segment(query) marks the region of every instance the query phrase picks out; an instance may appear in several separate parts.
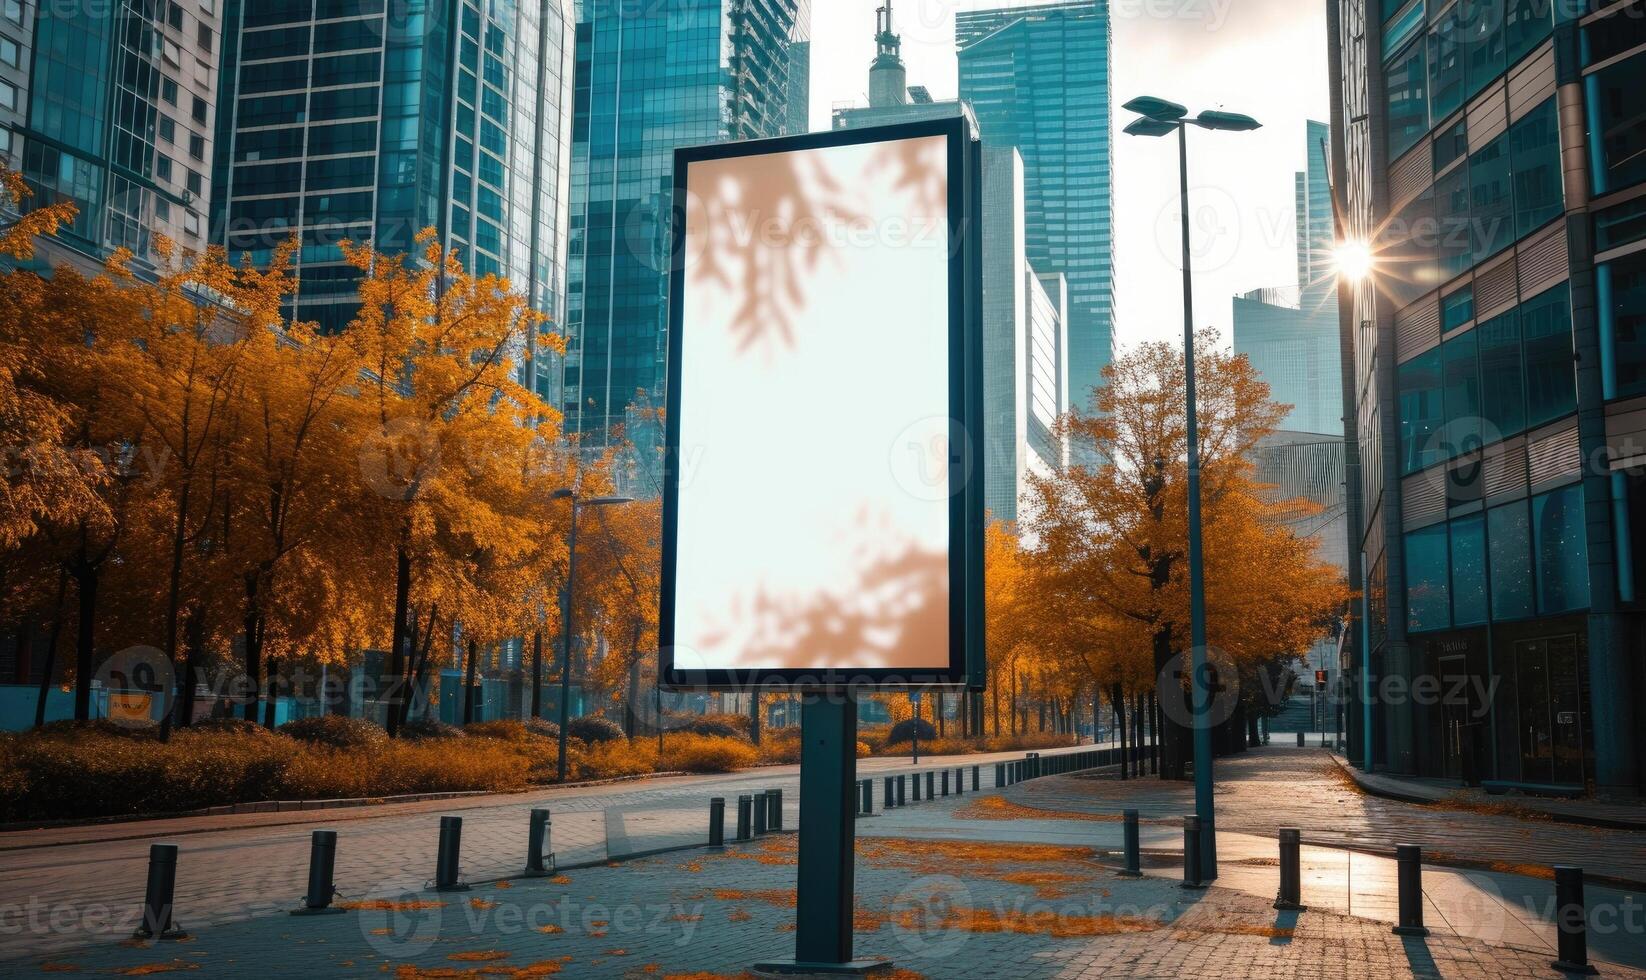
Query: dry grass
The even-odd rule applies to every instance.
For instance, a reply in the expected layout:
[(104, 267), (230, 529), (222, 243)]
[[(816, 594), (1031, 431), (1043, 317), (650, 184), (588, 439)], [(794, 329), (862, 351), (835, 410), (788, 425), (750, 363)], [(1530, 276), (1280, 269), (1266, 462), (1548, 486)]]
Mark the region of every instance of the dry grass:
[(976, 820), (1021, 820), (1028, 819), (1051, 820), (1070, 820), (1096, 822), (1119, 822), (1124, 818), (1119, 814), (1097, 813), (1078, 811), (1043, 809), (1018, 803), (997, 795), (976, 798), (972, 802), (951, 812), (953, 819)]
[(675, 734), (665, 738), (665, 745), (660, 768), (666, 771), (680, 771), (698, 773), (716, 773), (736, 771), (754, 766), (760, 761), (759, 754), (753, 745), (738, 738), (689, 734)]

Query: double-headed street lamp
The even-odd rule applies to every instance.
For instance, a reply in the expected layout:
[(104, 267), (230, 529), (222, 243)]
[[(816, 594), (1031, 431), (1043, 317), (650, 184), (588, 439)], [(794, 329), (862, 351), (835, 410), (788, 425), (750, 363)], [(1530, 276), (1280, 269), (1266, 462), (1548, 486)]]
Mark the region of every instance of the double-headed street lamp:
[(1177, 133), (1180, 153), (1180, 207), (1181, 211), (1185, 378), (1187, 426), (1187, 503), (1191, 636), (1191, 695), (1194, 725), (1195, 806), (1201, 833), (1201, 881), (1209, 881), (1217, 877), (1212, 771), (1212, 735), (1210, 723), (1211, 686), (1207, 662), (1201, 516), (1200, 463), (1196, 402), (1189, 204), (1186, 130), (1191, 125), (1210, 130), (1251, 131), (1262, 125), (1247, 115), (1211, 110), (1191, 118), (1183, 105), (1147, 95), (1129, 101), (1123, 107), (1141, 116), (1123, 129), (1127, 135), (1161, 137)]
[(567, 731), (569, 720), (569, 698), (571, 663), (571, 638), (573, 634), (573, 621), (578, 514), (583, 508), (626, 504), (632, 502), (633, 498), (622, 496), (581, 497), (574, 489), (563, 488), (550, 495), (550, 500), (570, 500), (571, 506), (568, 540), (568, 563), (562, 610), (562, 664), (560, 690), (557, 773), (559, 781), (563, 783), (567, 780)]

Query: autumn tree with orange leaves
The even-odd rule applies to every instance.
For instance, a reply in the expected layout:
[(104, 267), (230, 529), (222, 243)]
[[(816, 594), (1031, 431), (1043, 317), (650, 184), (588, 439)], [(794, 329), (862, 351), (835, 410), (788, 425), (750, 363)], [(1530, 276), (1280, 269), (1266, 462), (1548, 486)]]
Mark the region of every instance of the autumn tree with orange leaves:
[[(1095, 448), (1101, 463), (1032, 479), (1024, 526), (1036, 544), (1028, 554), (1036, 600), (1047, 613), (1036, 641), (1067, 669), (1084, 672), (1108, 686), (1112, 703), (1122, 710), (1126, 691), (1148, 691), (1160, 697), (1164, 726), (1162, 775), (1182, 779), (1188, 755), (1186, 692), (1180, 681), (1188, 636), (1186, 429), (1183, 354), (1169, 343), (1151, 343), (1129, 351), (1105, 369), (1092, 415), (1073, 414), (1062, 422), (1062, 435)], [(1251, 678), (1262, 665), (1302, 654), (1349, 599), (1341, 573), (1316, 559), (1311, 542), (1294, 536), (1283, 518), (1308, 502), (1272, 500), (1254, 476), (1251, 450), (1285, 415), (1247, 360), (1219, 348), (1214, 331), (1196, 338), (1208, 642), (1221, 664)], [(1241, 702), (1265, 695), (1259, 684), (1241, 684)]]

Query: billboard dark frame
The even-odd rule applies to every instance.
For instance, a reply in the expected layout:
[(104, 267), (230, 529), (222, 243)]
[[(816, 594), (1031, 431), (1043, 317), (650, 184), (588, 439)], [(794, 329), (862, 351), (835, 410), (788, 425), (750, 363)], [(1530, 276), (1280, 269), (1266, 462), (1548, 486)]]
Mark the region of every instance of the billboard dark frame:
[[(669, 320), (662, 526), (663, 530), (659, 629), (660, 685), (669, 690), (698, 692), (765, 689), (809, 691), (963, 689), (982, 691), (986, 677), (983, 647), (984, 461), (982, 369), (981, 146), (969, 117), (957, 117), (676, 149), (674, 158), (670, 245)], [(949, 663), (941, 669), (700, 669), (676, 668), (674, 654), (679, 488), (681, 463), (680, 426), (684, 299), (685, 219), (689, 168), (699, 162), (881, 142), (942, 135), (948, 139), (950, 488), (949, 529)]]

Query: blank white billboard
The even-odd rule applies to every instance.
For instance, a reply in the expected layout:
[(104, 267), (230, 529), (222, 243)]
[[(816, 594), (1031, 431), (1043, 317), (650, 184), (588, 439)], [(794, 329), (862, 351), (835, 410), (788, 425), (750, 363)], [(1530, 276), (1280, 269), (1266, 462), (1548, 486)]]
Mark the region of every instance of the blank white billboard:
[(951, 667), (951, 490), (950, 445), (952, 337), (951, 135), (939, 134), (687, 161), (684, 168), (685, 212), (678, 257), (670, 401), (671, 448), (678, 468), (672, 499), (665, 635), (675, 670), (741, 673), (849, 671), (946, 672)]

